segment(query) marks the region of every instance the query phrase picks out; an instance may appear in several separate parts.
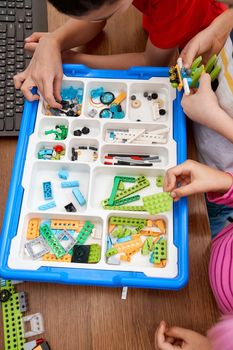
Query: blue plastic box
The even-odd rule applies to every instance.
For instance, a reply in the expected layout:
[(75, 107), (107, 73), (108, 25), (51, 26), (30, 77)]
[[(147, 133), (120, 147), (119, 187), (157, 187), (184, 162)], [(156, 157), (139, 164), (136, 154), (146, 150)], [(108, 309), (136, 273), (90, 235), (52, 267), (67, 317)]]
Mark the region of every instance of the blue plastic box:
[[(13, 171), (1, 236), (0, 245), (0, 276), (6, 279), (40, 281), (70, 284), (90, 285), (114, 287), (120, 287), (124, 286), (142, 288), (173, 289), (180, 289), (187, 283), (188, 277), (188, 231), (187, 208), (187, 200), (183, 199), (173, 205), (173, 243), (177, 250), (177, 274), (171, 278), (166, 276), (160, 277), (150, 277), (142, 272), (138, 271), (127, 271), (119, 269), (115, 270), (109, 265), (108, 269), (93, 269), (92, 266), (83, 268), (44, 266), (34, 270), (18, 268), (9, 268), (8, 261), (12, 247), (12, 239), (16, 236), (21, 216), (21, 212), (24, 196), (24, 189), (22, 185), (22, 181), (23, 177), (27, 171), (26, 164), (26, 159), (30, 154), (30, 149), (28, 149), (30, 138), (34, 132), (37, 115), (38, 102), (30, 103), (26, 101), (23, 115)], [(141, 85), (153, 82), (161, 85), (162, 80), (168, 85), (168, 68), (136, 67), (124, 71), (110, 70), (92, 70), (84, 66), (78, 65), (64, 65), (64, 73), (66, 77), (76, 78), (85, 80), (88, 83), (101, 86), (110, 80), (110, 84), (116, 82), (124, 84), (125, 81), (138, 91)], [(182, 95), (174, 90), (176, 97), (173, 102), (173, 138), (176, 143), (176, 160), (177, 164), (183, 162), (186, 158), (186, 134), (185, 117), (180, 104)], [(120, 216), (118, 212), (117, 215), (113, 211), (112, 215)], [(127, 212), (129, 218), (131, 214)]]

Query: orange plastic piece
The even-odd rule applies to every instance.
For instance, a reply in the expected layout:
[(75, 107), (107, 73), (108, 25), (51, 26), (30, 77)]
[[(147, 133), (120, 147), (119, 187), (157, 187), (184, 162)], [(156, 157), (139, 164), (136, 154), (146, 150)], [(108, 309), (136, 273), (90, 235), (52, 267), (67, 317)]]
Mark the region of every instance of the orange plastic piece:
[(52, 220), (51, 223), (51, 229), (55, 229), (57, 230), (61, 229), (72, 230), (79, 230), (83, 227), (84, 223), (84, 222), (76, 220)]
[(111, 233), (114, 229), (116, 226), (115, 224), (109, 224), (109, 233)]
[(40, 233), (39, 232), (40, 219), (31, 219), (28, 224), (27, 234), (26, 236), (27, 240), (31, 240), (36, 238), (39, 237)]
[(161, 235), (161, 234), (160, 232), (156, 232), (147, 230), (142, 230), (136, 235), (133, 236), (150, 236), (157, 237)]
[(126, 96), (126, 92), (123, 91), (122, 90), (112, 103), (113, 104), (120, 104), (124, 99), (125, 101)]
[(157, 264), (155, 262), (154, 267), (159, 268), (164, 268), (166, 266), (167, 262), (167, 260), (162, 260), (161, 262)]
[(120, 258), (122, 261), (126, 261), (130, 262), (131, 260), (132, 255), (133, 255), (139, 252), (140, 250), (140, 248), (136, 249), (132, 248), (134, 249), (128, 249), (126, 253), (125, 251), (125, 255), (121, 255)]
[(42, 259), (44, 261), (62, 262), (69, 262), (67, 263), (71, 262), (71, 255), (67, 254), (62, 257), (63, 258), (57, 259), (55, 255), (53, 254), (47, 253), (49, 254), (45, 254)]
[(177, 63), (176, 68), (178, 73), (179, 83), (178, 88), (177, 86), (178, 91), (181, 91), (183, 87), (183, 81), (181, 75), (180, 69)]
[(116, 244), (112, 247), (115, 248), (118, 250), (118, 253), (123, 253), (121, 252), (128, 253), (132, 250), (139, 249), (143, 246), (143, 244), (142, 240), (138, 237), (130, 241), (122, 243)]
[(159, 220), (155, 220), (154, 225), (160, 229), (162, 231), (160, 232), (164, 234), (166, 233), (166, 229), (164, 220), (160, 219)]
[(147, 220), (147, 227), (153, 227), (153, 221), (151, 220)]

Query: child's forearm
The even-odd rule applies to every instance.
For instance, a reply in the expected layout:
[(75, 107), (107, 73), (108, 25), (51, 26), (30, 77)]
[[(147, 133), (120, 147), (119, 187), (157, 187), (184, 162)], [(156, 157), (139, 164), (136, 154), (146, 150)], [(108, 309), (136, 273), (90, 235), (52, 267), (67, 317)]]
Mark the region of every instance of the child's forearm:
[(90, 41), (104, 28), (106, 21), (99, 22), (81, 21), (82, 20), (69, 19), (64, 25), (60, 27), (49, 35), (49, 36), (57, 41), (62, 51), (63, 51), (85, 44)]
[(213, 21), (209, 27), (209, 29), (213, 31), (215, 33), (216, 37), (216, 39), (222, 40), (222, 38), (227, 38), (227, 37), (233, 28), (233, 9), (228, 9), (228, 10), (224, 12)]
[(64, 60), (70, 63), (77, 63), (86, 65), (91, 68), (100, 69), (127, 69), (132, 66), (143, 66), (147, 65), (144, 51), (139, 53), (131, 53), (111, 55), (90, 55), (79, 53), (69, 56)]

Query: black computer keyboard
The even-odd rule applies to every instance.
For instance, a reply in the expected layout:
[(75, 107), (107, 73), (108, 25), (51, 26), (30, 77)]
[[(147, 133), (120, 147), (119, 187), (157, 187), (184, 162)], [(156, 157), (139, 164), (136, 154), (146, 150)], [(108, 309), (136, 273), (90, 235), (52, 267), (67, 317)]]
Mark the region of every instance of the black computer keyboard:
[(29, 63), (31, 57), (30, 53), (25, 52), (24, 47), (24, 39), (34, 32), (43, 31), (47, 31), (47, 7), (46, 0), (28, 0), (2, 1), (0, 0), (0, 136), (17, 136), (19, 132), (22, 113), (23, 109), (24, 99), (22, 92), (14, 89), (13, 77), (16, 73), (25, 69)]

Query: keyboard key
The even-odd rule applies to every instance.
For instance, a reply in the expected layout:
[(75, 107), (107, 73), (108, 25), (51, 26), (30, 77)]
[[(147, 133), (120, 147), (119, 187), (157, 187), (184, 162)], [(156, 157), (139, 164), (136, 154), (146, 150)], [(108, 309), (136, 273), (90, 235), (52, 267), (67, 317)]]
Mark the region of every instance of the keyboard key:
[(17, 42), (16, 45), (17, 48), (24, 48), (24, 42)]
[(13, 65), (7, 65), (6, 70), (7, 68), (7, 72), (15, 72), (15, 66)]
[(10, 15), (15, 15), (16, 13), (15, 9), (8, 9), (7, 14)]
[(23, 111), (23, 105), (19, 105), (21, 106), (16, 106), (15, 110), (17, 114), (18, 113), (22, 113)]
[(15, 100), (15, 96), (12, 94), (6, 96), (6, 101), (9, 102), (13, 102)]
[(5, 81), (6, 79), (6, 75), (4, 74), (0, 74), (0, 81)]
[(0, 1), (0, 7), (4, 7), (3, 8), (7, 7), (7, 1)]
[(26, 29), (27, 30), (33, 29), (32, 28), (32, 23), (26, 23), (26, 27), (25, 25)]
[(24, 29), (23, 24), (19, 23), (17, 23), (16, 28), (16, 40), (19, 41), (24, 41)]
[[(4, 129), (4, 120), (3, 119), (0, 119), (0, 131), (3, 131)], [(1, 118), (1, 115), (0, 117)]]
[(7, 51), (11, 51), (15, 52), (15, 45), (8, 45), (7, 47)]
[(6, 51), (6, 46), (0, 46), (0, 53), (5, 53)]
[(17, 2), (16, 4), (16, 8), (20, 8), (20, 9), (24, 7), (24, 4), (21, 2)]
[(24, 103), (24, 98), (17, 98), (16, 101), (16, 105), (23, 105)]
[(9, 118), (5, 118), (5, 130), (8, 131), (12, 131), (14, 128), (14, 118), (8, 117)]
[(2, 119), (6, 116), (5, 115), (4, 111), (0, 111), (0, 119)]
[(5, 60), (6, 58), (6, 53), (0, 53), (0, 60)]
[(20, 70), (24, 69), (24, 63), (22, 62), (16, 63), (16, 67), (15, 65), (16, 69), (16, 70)]
[(31, 9), (32, 7), (32, 1), (30, 0), (25, 0), (25, 9)]
[[(13, 109), (14, 107), (14, 103), (12, 102), (7, 102), (6, 105), (6, 109)], [(17, 101), (16, 102), (17, 104)]]
[(14, 83), (13, 80), (7, 80), (6, 85), (8, 87), (14, 87)]
[(7, 57), (10, 58), (15, 58), (15, 52), (14, 51), (10, 51), (7, 53)]
[(3, 8), (0, 8), (0, 15), (6, 15), (7, 14), (7, 10)]
[(15, 94), (16, 98), (22, 98), (23, 97), (23, 93), (19, 90), (17, 90)]
[(5, 33), (7, 29), (6, 23), (0, 23), (0, 33)]
[(7, 60), (7, 64), (10, 65), (14, 65), (15, 63), (15, 59), (13, 58), (11, 58)]
[(0, 104), (0, 111), (4, 111), (5, 110), (4, 105), (3, 103), (1, 106)]
[(0, 74), (4, 74), (5, 72), (5, 68), (4, 67), (0, 67)]
[(32, 18), (30, 17), (26, 17), (26, 23), (32, 23)]
[(5, 97), (4, 96), (0, 96), (0, 102), (2, 105), (5, 101)]
[(0, 96), (5, 96), (5, 89), (4, 88), (0, 88)]
[(1, 15), (0, 16), (0, 21), (3, 22), (15, 22), (15, 16)]
[(5, 88), (5, 81), (0, 81), (0, 89), (1, 89)]
[(32, 10), (25, 10), (25, 15), (28, 17), (32, 17)]
[(6, 117), (14, 117), (14, 110), (12, 109), (6, 109), (5, 113)]
[(8, 26), (8, 38), (15, 38), (15, 24), (13, 23), (9, 23)]
[(0, 60), (0, 67), (5, 67), (6, 65), (6, 61), (4, 60)]
[(23, 55), (24, 54), (24, 50), (22, 49), (16, 49), (16, 55)]
[(6, 33), (0, 33), (0, 40), (5, 39), (6, 39)]
[(24, 56), (18, 55), (16, 57), (16, 62), (24, 62)]
[(14, 75), (14, 73), (12, 72), (8, 72), (6, 76), (6, 79), (11, 80), (13, 79)]
[(25, 22), (25, 17), (23, 16), (18, 16), (17, 20), (18, 18), (18, 22), (23, 23)]
[(13, 45), (15, 45), (15, 39), (13, 38), (8, 38), (8, 44)]
[[(7, 87), (6, 90), (6, 94), (14, 94), (15, 90), (14, 87)], [(21, 97), (21, 96), (20, 95), (20, 97)]]
[(18, 131), (19, 131), (20, 127), (21, 119), (21, 114), (20, 113), (16, 113), (15, 116), (15, 130)]
[(13, 0), (12, 2), (8, 2), (8, 7), (10, 8), (14, 8), (15, 7), (15, 3)]

